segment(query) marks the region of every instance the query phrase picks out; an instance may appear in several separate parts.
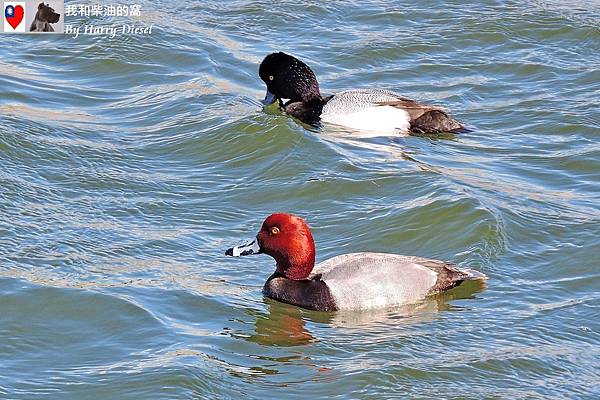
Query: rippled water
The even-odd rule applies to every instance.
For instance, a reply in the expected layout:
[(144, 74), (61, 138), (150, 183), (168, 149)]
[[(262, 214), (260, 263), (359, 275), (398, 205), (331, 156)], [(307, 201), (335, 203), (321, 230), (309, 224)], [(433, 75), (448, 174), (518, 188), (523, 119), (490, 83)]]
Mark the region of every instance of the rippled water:
[[(375, 2), (142, 2), (142, 15), (132, 22), (154, 25), (152, 36), (85, 37), (12, 35), (0, 51), (0, 399), (322, 398), (598, 398), (600, 394), (600, 144), (600, 2), (565, 1), (517, 2)], [(292, 212), (307, 218), (317, 241), (317, 260), (350, 251), (384, 251), (450, 260), (486, 273), (490, 278), (485, 290), (466, 286), (410, 307), (365, 313), (318, 314), (262, 298), (261, 286), (274, 267), (269, 257), (225, 258), (222, 250), (255, 234), (265, 216), (276, 211)], [(298, 56), (314, 68), (324, 93), (375, 85), (448, 108), (472, 129), (466, 134), (437, 137), (365, 137), (333, 127), (311, 130), (271, 110), (260, 110), (264, 86), (257, 76), (258, 63), (268, 52), (282, 50)]]

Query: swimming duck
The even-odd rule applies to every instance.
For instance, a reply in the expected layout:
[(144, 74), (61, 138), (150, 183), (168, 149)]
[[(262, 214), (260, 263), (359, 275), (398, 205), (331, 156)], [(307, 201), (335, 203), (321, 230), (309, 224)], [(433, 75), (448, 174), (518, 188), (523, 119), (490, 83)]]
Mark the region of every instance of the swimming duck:
[[(325, 98), (321, 95), (315, 74), (305, 63), (294, 57), (282, 52), (267, 55), (259, 66), (259, 75), (267, 87), (264, 103), (271, 104), (277, 101), (286, 113), (310, 125), (317, 126), (321, 121), (360, 130), (411, 133), (455, 132), (464, 129), (463, 125), (451, 117), (443, 110), (438, 107), (421, 104), (391, 91), (379, 89), (357, 89), (347, 90)], [(284, 104), (283, 99), (288, 99)]]
[(227, 249), (225, 255), (236, 257), (264, 253), (274, 258), (276, 262), (276, 270), (267, 280), (263, 288), (264, 295), (275, 300), (318, 311), (356, 310), (380, 308), (414, 303), (430, 295), (447, 290), (459, 285), (466, 280), (483, 280), (487, 278), (481, 273), (467, 269), (460, 269), (451, 263), (418, 257), (383, 253), (351, 253), (333, 257), (315, 266), (315, 245), (310, 229), (304, 220), (291, 214), (276, 213), (267, 217), (255, 239), (249, 243)]

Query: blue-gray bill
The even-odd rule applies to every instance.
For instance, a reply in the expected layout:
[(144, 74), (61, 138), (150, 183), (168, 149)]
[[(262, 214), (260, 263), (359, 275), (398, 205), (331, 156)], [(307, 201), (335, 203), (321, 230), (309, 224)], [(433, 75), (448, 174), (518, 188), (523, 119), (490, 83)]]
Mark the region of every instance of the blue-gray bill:
[(265, 105), (269, 105), (273, 103), (277, 100), (276, 96), (267, 89), (264, 100), (261, 102)]
[(233, 247), (226, 250), (225, 255), (230, 256), (236, 257), (249, 255), (261, 253), (260, 245), (256, 239), (251, 242), (243, 245)]

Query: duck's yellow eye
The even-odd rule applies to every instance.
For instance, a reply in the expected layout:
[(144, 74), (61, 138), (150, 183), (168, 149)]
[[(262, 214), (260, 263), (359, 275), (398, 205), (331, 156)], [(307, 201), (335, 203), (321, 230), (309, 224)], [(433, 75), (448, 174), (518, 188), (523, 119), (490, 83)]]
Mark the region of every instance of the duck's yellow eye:
[(269, 78), (270, 81), (273, 81), (274, 80), (274, 76), (272, 75), (270, 75)]
[(270, 230), (271, 235), (277, 235), (280, 231), (281, 230), (277, 227), (272, 227)]

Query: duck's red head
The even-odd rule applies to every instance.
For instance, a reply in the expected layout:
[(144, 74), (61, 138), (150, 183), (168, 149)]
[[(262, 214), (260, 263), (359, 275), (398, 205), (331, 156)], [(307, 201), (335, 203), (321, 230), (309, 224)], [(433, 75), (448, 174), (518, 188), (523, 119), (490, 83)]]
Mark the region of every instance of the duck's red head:
[(315, 249), (313, 237), (308, 226), (303, 219), (290, 214), (277, 213), (271, 215), (264, 221), (255, 241), (243, 246), (238, 246), (227, 250), (226, 255), (236, 256), (263, 253), (270, 255), (276, 260), (276, 271), (291, 279), (298, 280), (307, 279), (315, 264)]

